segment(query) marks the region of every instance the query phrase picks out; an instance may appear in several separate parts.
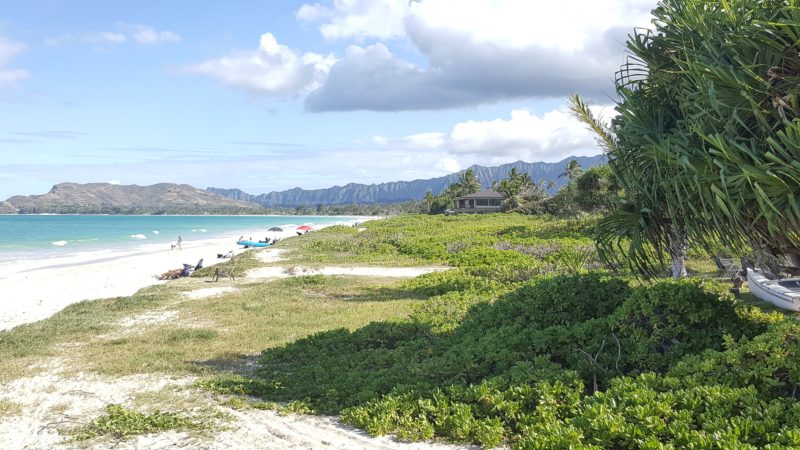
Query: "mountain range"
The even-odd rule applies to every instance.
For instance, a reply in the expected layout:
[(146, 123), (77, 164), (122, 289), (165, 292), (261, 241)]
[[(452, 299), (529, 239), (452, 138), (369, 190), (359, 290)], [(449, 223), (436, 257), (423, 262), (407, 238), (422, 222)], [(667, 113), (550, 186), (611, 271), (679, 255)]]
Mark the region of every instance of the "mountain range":
[[(449, 185), (458, 181), (458, 173), (426, 180), (400, 181), (368, 185), (354, 183), (323, 189), (308, 190), (297, 188), (253, 196), (238, 189), (225, 189), (210, 187), (204, 190), (184, 184), (159, 183), (151, 186), (123, 185), (104, 183), (62, 183), (54, 185), (48, 193), (40, 195), (14, 196), (0, 203), (0, 214), (35, 213), (115, 213), (119, 214), (166, 213), (184, 214), (205, 212), (232, 213), (262, 213), (264, 208), (288, 208), (300, 206), (393, 203), (422, 199), (428, 190), (437, 195)], [(536, 162), (530, 163), (519, 161), (494, 167), (475, 166), (471, 167), (484, 189), (490, 187), (492, 182), (507, 178), (509, 172), (514, 168), (521, 173), (526, 173), (535, 181), (556, 182), (556, 189), (567, 182), (566, 178), (559, 178), (569, 160), (576, 159), (584, 169), (602, 164), (602, 155), (590, 157), (571, 157), (555, 163)]]
[[(238, 189), (227, 189), (210, 187), (206, 190), (224, 197), (237, 200), (256, 203), (265, 207), (285, 207), (325, 205), (385, 203), (395, 203), (412, 200), (419, 200), (429, 191), (437, 195), (449, 185), (458, 181), (458, 172), (445, 176), (431, 179), (389, 182), (369, 185), (354, 183), (322, 189), (307, 190), (298, 187), (282, 191), (274, 191), (267, 194), (254, 195), (246, 193)], [(588, 157), (570, 157), (555, 163), (536, 162), (530, 163), (519, 161), (494, 167), (487, 167), (475, 165), (471, 167), (484, 189), (489, 188), (493, 182), (506, 178), (513, 167), (520, 172), (528, 174), (536, 183), (540, 180), (556, 182), (556, 190), (567, 182), (567, 178), (559, 178), (567, 163), (574, 158), (585, 169), (602, 164), (602, 155)]]

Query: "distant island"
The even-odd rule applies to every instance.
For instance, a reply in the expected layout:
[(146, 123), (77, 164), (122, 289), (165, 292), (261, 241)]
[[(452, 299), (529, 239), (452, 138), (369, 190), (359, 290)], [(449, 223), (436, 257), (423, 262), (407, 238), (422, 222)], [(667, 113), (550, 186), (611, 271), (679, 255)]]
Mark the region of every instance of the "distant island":
[[(14, 196), (0, 203), (0, 214), (224, 214), (381, 214), (397, 212), (391, 205), (421, 200), (429, 190), (436, 195), (458, 179), (458, 172), (446, 176), (421, 180), (391, 182), (367, 185), (354, 183), (322, 189), (309, 190), (298, 188), (257, 195), (249, 194), (235, 188), (227, 189), (210, 187), (205, 190), (183, 184), (161, 183), (150, 186), (120, 185), (105, 183), (58, 183), (46, 195)], [(573, 159), (586, 169), (602, 164), (602, 155), (589, 157), (570, 157), (555, 163), (536, 162), (530, 163), (519, 161), (494, 167), (474, 166), (470, 167), (484, 188), (491, 186), (492, 182), (507, 177), (512, 168), (536, 181), (555, 182), (554, 192), (568, 180), (559, 177), (567, 163)], [(389, 205), (382, 208), (376, 205)]]
[(0, 214), (33, 214), (50, 213), (73, 214), (246, 214), (258, 214), (263, 208), (256, 204), (227, 198), (184, 184), (159, 183), (151, 186), (123, 185), (104, 183), (79, 184), (75, 183), (59, 183), (44, 195), (14, 196), (0, 203)]

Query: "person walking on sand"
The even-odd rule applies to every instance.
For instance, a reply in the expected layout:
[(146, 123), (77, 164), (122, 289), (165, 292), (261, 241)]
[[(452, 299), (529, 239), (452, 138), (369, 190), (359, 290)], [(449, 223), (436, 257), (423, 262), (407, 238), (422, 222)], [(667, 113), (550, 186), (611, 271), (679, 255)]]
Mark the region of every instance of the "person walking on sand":
[(182, 250), (182, 239), (181, 235), (178, 235), (177, 240), (176, 247), (177, 245), (178, 250)]

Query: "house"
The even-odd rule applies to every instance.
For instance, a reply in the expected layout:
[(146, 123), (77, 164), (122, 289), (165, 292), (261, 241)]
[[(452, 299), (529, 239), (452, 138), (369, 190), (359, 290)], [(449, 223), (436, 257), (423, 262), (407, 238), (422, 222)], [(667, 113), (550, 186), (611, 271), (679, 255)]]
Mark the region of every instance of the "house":
[(503, 194), (490, 190), (485, 190), (454, 199), (454, 206), (453, 213), (473, 213), (496, 212), (500, 211), (502, 203), (505, 198)]

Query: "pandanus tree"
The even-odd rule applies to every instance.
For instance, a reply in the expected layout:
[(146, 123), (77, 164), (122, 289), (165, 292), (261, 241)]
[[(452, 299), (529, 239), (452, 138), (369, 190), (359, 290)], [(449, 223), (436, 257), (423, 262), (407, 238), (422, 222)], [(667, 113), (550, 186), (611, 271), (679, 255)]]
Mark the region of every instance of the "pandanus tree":
[(793, 0), (661, 0), (653, 11), (653, 29), (637, 30), (628, 40), (629, 59), (616, 76), (617, 116), (607, 128), (593, 117), (585, 103), (575, 96), (572, 102), (573, 111), (596, 132), (609, 157), (609, 163), (627, 196), (599, 226), (598, 248), (608, 257), (620, 249), (634, 268), (645, 274), (654, 274), (666, 253), (679, 252), (687, 241), (707, 246), (716, 241), (739, 253), (751, 251), (769, 265), (786, 258), (796, 266), (800, 263), (800, 101), (800, 2)]

